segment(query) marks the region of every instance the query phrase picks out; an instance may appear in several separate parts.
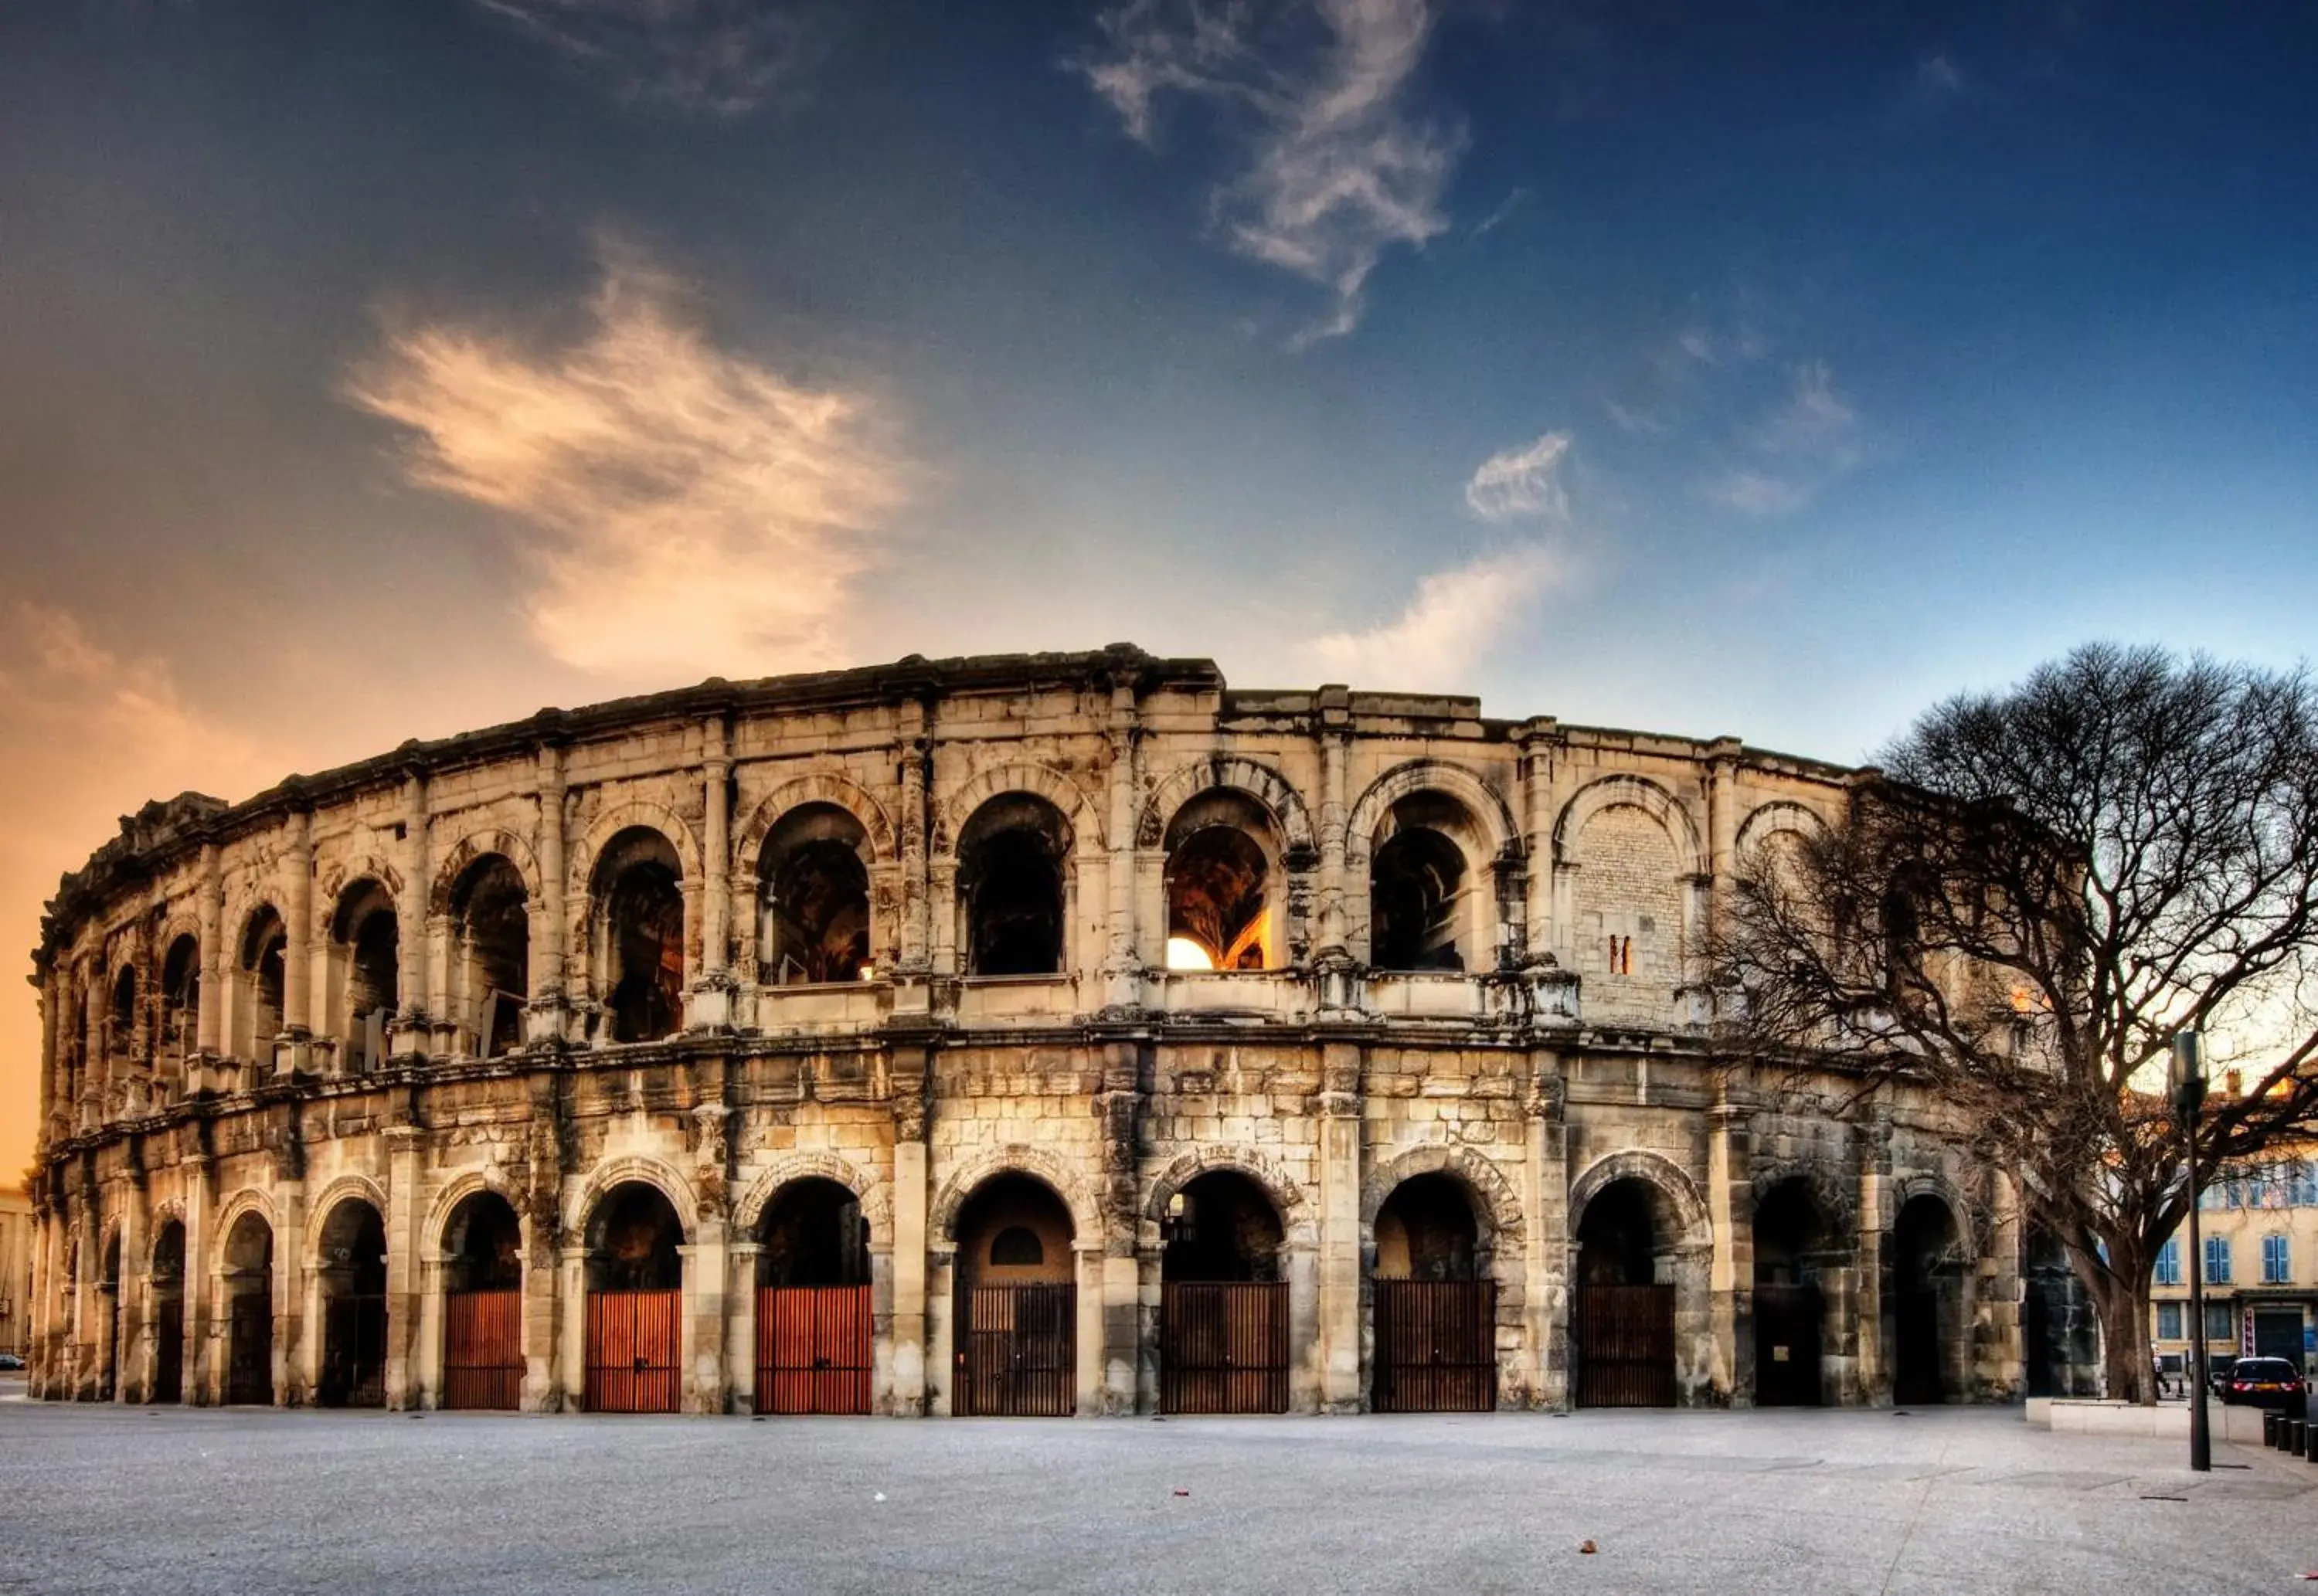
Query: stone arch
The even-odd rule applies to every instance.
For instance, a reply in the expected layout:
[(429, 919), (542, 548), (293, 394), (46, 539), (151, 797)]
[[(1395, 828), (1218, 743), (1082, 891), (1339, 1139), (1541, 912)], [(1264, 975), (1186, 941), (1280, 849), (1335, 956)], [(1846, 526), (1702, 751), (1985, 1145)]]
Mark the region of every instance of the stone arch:
[(567, 880), (577, 886), (566, 895), (574, 901), (586, 902), (592, 895), (594, 868), (604, 848), (622, 832), (637, 827), (660, 833), (678, 856), (684, 889), (688, 896), (696, 888), (702, 873), (700, 844), (690, 825), (667, 805), (647, 800), (633, 798), (614, 804), (597, 816), (571, 851), (567, 865)]
[(1818, 1209), (1831, 1238), (1838, 1238), (1847, 1246), (1856, 1229), (1856, 1190), (1827, 1165), (1817, 1161), (1792, 1160), (1757, 1163), (1751, 1171), (1749, 1186), (1749, 1222), (1765, 1199), (1777, 1188), (1791, 1182), (1801, 1182)]
[(1475, 869), (1486, 869), (1510, 849), (1518, 849), (1521, 830), (1503, 795), (1470, 770), (1444, 761), (1419, 758), (1396, 766), (1375, 779), (1354, 803), (1346, 829), (1347, 872), (1362, 874), (1385, 817), (1397, 801), (1420, 792), (1437, 792), (1456, 799), (1469, 812), (1487, 844), (1490, 857), (1474, 861)]
[(1193, 798), (1212, 790), (1235, 791), (1253, 801), (1272, 817), (1285, 848), (1292, 852), (1314, 848), (1314, 830), (1306, 805), (1293, 786), (1272, 767), (1243, 756), (1220, 754), (1184, 766), (1158, 783), (1142, 808), (1136, 839), (1137, 848), (1149, 849), (1159, 847), (1174, 815)]
[(317, 913), (321, 917), (317, 927), (326, 927), (337, 910), (342, 895), (348, 887), (367, 879), (378, 882), (400, 908), (403, 901), (404, 883), (400, 873), (375, 854), (364, 854), (334, 860), (322, 873), (317, 883), (314, 901)]
[(948, 1177), (930, 1212), (929, 1234), (937, 1246), (954, 1246), (956, 1222), (966, 1201), (985, 1180), (1002, 1172), (1029, 1175), (1051, 1188), (1071, 1215), (1074, 1243), (1082, 1248), (1101, 1245), (1104, 1231), (1100, 1209), (1085, 1184), (1062, 1157), (1044, 1148), (1017, 1143), (989, 1150), (959, 1166)]
[(427, 905), (431, 915), (447, 915), (452, 911), (454, 897), (462, 876), (479, 860), (495, 855), (505, 856), (521, 877), (528, 901), (535, 905), (542, 901), (542, 883), (530, 843), (517, 834), (501, 828), (492, 827), (465, 832), (449, 846), (434, 873)]
[(1027, 761), (996, 767), (979, 773), (957, 790), (942, 810), (942, 819), (930, 851), (945, 856), (954, 852), (955, 840), (975, 812), (991, 799), (1010, 792), (1022, 792), (1046, 800), (1060, 811), (1072, 830), (1070, 855), (1101, 852), (1105, 844), (1099, 809), (1074, 781), (1050, 767)]
[(1662, 1193), (1673, 1206), (1682, 1233), (1669, 1251), (1683, 1251), (1712, 1248), (1711, 1225), (1705, 1205), (1690, 1176), (1664, 1154), (1644, 1150), (1630, 1149), (1606, 1154), (1591, 1164), (1570, 1184), (1568, 1231), (1574, 1249), (1585, 1208), (1602, 1190), (1618, 1180), (1631, 1179), (1642, 1181)]
[(1477, 1220), (1482, 1228), (1480, 1244), (1500, 1261), (1515, 1260), (1525, 1230), (1518, 1196), (1510, 1177), (1490, 1159), (1468, 1148), (1427, 1143), (1372, 1168), (1362, 1182), (1361, 1216), (1363, 1231), (1372, 1231), (1379, 1215), (1394, 1190), (1404, 1182), (1421, 1174), (1445, 1173), (1456, 1179), (1474, 1202)]
[(563, 1230), (566, 1236), (583, 1237), (589, 1219), (605, 1197), (617, 1186), (636, 1181), (654, 1187), (669, 1201), (682, 1228), (684, 1242), (688, 1245), (696, 1241), (698, 1220), (698, 1201), (689, 1180), (665, 1161), (640, 1155), (629, 1155), (605, 1161), (593, 1169), (580, 1187), (565, 1214)]
[(1697, 825), (1686, 807), (1661, 785), (1648, 778), (1632, 775), (1613, 775), (1597, 778), (1578, 790), (1564, 806), (1552, 831), (1555, 864), (1571, 864), (1570, 848), (1588, 820), (1601, 811), (1616, 806), (1634, 806), (1655, 819), (1666, 830), (1675, 847), (1678, 874), (1694, 878), (1706, 872), (1706, 858)]
[(460, 1206), (470, 1197), (484, 1192), (504, 1200), (517, 1219), (519, 1246), (527, 1260), (531, 1252), (532, 1222), (525, 1199), (496, 1167), (463, 1170), (439, 1188), (428, 1208), (419, 1233), (421, 1258), (438, 1263), (448, 1260), (443, 1241), (449, 1224)]
[(753, 1235), (762, 1222), (767, 1208), (782, 1189), (804, 1179), (826, 1179), (847, 1188), (853, 1196), (869, 1229), (872, 1251), (889, 1251), (893, 1244), (893, 1221), (890, 1186), (872, 1171), (832, 1152), (799, 1152), (780, 1158), (756, 1176), (732, 1209), (732, 1232), (740, 1235)]
[(317, 1257), (332, 1213), (346, 1198), (354, 1197), (367, 1202), (383, 1221), (390, 1212), (384, 1189), (373, 1179), (360, 1174), (349, 1173), (337, 1177), (325, 1186), (307, 1209), (300, 1258), (301, 1267), (309, 1267)]
[(763, 845), (773, 828), (790, 811), (807, 803), (825, 802), (844, 810), (861, 824), (867, 836), (875, 864), (891, 863), (898, 853), (894, 827), (885, 809), (866, 787), (837, 771), (813, 771), (780, 783), (762, 797), (733, 834), (732, 873), (735, 880), (754, 880), (758, 875)]
[(1878, 1215), (1878, 1229), (1887, 1233), (1896, 1227), (1900, 1215), (1909, 1202), (1919, 1197), (1931, 1197), (1947, 1207), (1960, 1244), (1970, 1248), (1974, 1260), (1986, 1248), (1979, 1211), (1945, 1174), (1935, 1170), (1918, 1170), (1896, 1179), (1886, 1199), (1887, 1212)]
[(1743, 820), (1736, 835), (1734, 847), (1736, 858), (1742, 860), (1751, 847), (1774, 835), (1792, 832), (1815, 838), (1825, 833), (1826, 823), (1818, 812), (1796, 800), (1771, 800), (1754, 808)]
[(168, 1197), (154, 1205), (149, 1213), (147, 1228), (149, 1237), (157, 1236), (161, 1228), (171, 1222), (186, 1223), (187, 1205), (182, 1197)]
[(259, 1188), (247, 1187), (240, 1188), (220, 1206), (212, 1230), (211, 1273), (221, 1274), (226, 1267), (226, 1255), (236, 1224), (244, 1215), (254, 1213), (264, 1221), (274, 1239), (275, 1269), (283, 1268), (282, 1241), (279, 1219), (270, 1196)]
[(1165, 1220), (1168, 1200), (1203, 1174), (1223, 1170), (1246, 1178), (1262, 1190), (1280, 1221), (1284, 1246), (1307, 1249), (1317, 1245), (1318, 1230), (1316, 1215), (1299, 1182), (1259, 1150), (1208, 1147), (1185, 1152), (1169, 1162), (1150, 1179), (1142, 1215), (1155, 1224)]

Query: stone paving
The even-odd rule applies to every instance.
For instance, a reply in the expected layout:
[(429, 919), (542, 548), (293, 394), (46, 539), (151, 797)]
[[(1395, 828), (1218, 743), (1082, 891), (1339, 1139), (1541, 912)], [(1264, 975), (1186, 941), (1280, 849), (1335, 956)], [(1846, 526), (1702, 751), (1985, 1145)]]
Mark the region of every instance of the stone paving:
[(0, 1591), (985, 1591), (1900, 1592), (2196, 1592), (2279, 1590), (2318, 1566), (2318, 1469), (2250, 1448), (2222, 1447), (2214, 1475), (2190, 1475), (2177, 1444), (2062, 1437), (2027, 1428), (2016, 1409), (1137, 1421), (1115, 1421), (629, 1419), (94, 1408), (12, 1402), (0, 1394)]

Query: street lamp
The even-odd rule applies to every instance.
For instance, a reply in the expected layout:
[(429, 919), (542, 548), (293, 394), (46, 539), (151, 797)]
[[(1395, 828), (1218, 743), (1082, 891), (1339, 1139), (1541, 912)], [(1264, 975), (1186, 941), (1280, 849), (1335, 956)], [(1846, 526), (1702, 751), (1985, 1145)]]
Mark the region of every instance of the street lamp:
[(2210, 1472), (2211, 1459), (2206, 1400), (2207, 1387), (2197, 1145), (2197, 1116), (2206, 1090), (2201, 1034), (2192, 1031), (2177, 1033), (2172, 1039), (2169, 1081), (2172, 1101), (2182, 1120), (2188, 1161), (2190, 1314), (2191, 1322), (2190, 1466), (2193, 1471)]

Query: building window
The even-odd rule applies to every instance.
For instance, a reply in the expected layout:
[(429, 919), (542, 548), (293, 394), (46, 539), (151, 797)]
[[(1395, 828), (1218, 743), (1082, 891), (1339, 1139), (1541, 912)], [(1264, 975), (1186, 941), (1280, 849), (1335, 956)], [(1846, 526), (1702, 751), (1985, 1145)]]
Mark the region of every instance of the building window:
[(2293, 1207), (2318, 1206), (2318, 1180), (2314, 1180), (2314, 1167), (2306, 1161), (2297, 1161), (2290, 1167), (2287, 1177), (2287, 1205)]
[(2264, 1237), (2262, 1246), (2262, 1278), (2265, 1284), (2276, 1285), (2289, 1282), (2291, 1276), (2288, 1238), (2281, 1233)]
[(2228, 1283), (2231, 1278), (2231, 1242), (2226, 1237), (2209, 1237), (2205, 1240), (2204, 1278), (2211, 1283)]
[(2180, 1244), (2176, 1237), (2164, 1242), (2158, 1253), (2153, 1272), (2153, 1283), (2161, 1286), (2177, 1286), (2180, 1284), (2181, 1273)]
[(2206, 1341), (2235, 1341), (2237, 1338), (2232, 1305), (2224, 1303), (2208, 1303), (2205, 1308), (2206, 1337)]
[(2156, 1305), (2157, 1315), (2156, 1337), (2161, 1340), (2177, 1340), (2182, 1339), (2184, 1328), (2183, 1305), (2178, 1302), (2165, 1302)]

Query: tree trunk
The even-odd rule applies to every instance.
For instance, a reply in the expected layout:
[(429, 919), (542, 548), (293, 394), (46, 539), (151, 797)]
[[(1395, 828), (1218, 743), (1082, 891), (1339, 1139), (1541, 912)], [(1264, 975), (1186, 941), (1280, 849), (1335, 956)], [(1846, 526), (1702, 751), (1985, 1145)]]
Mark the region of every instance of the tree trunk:
[(2156, 1379), (2151, 1343), (2149, 1288), (2146, 1271), (2141, 1271), (2129, 1286), (2112, 1278), (2092, 1287), (2091, 1295), (2101, 1329), (2107, 1397), (2152, 1406), (2156, 1401)]

